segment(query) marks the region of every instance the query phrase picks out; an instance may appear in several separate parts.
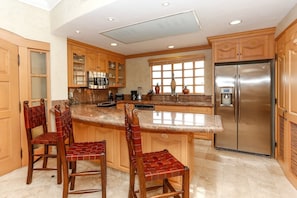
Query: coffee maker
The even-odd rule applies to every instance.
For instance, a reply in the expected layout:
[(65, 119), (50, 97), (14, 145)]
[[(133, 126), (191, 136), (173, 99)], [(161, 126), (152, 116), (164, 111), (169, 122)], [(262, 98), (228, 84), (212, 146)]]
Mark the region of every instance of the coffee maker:
[(131, 93), (131, 100), (137, 100), (138, 94), (137, 95), (137, 90), (132, 90)]

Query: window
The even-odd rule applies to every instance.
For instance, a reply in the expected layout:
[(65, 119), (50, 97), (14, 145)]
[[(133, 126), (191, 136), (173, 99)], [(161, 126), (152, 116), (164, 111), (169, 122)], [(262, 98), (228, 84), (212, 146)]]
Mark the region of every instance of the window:
[(176, 84), (176, 93), (182, 93), (182, 91), (185, 86), (189, 89), (190, 93), (204, 93), (204, 56), (198, 55), (196, 56), (186, 56), (174, 58), (154, 59), (149, 60), (149, 64), (151, 68), (151, 87), (153, 88), (158, 84), (160, 87), (160, 93), (162, 94), (171, 93), (171, 81), (174, 76)]

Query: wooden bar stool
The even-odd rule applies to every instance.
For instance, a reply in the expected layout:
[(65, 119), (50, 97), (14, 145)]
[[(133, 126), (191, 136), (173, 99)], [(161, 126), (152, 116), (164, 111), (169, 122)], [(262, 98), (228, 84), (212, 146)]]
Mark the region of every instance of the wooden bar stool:
[[(102, 198), (106, 198), (107, 169), (106, 160), (106, 140), (95, 142), (75, 142), (73, 137), (73, 133), (72, 120), (70, 108), (66, 104), (65, 110), (62, 112), (58, 104), (55, 108), (55, 115), (56, 125), (58, 137), (58, 141), (59, 155), (62, 163), (63, 173), (63, 198), (67, 198), (69, 194), (74, 194), (91, 193), (100, 191), (100, 189), (92, 189), (74, 190), (76, 176), (88, 176), (97, 175), (101, 177), (101, 184)], [(78, 160), (85, 160), (89, 161), (100, 160), (100, 169), (94, 170), (88, 170), (77, 172), (76, 169)], [(68, 172), (70, 167), (71, 173)], [(69, 187), (69, 181), (70, 183), (70, 190)]]
[[(162, 193), (154, 196), (159, 198), (164, 197), (178, 197), (189, 198), (189, 168), (185, 166), (180, 162), (171, 154), (166, 150), (154, 152), (146, 153), (142, 153), (141, 132), (139, 123), (139, 119), (137, 114), (137, 110), (133, 108), (133, 105), (125, 104), (125, 120), (126, 136), (128, 147), (130, 164), (129, 165), (130, 178), (129, 193), (129, 198), (136, 198), (138, 193), (140, 198), (147, 198), (147, 192), (162, 187), (163, 189)], [(168, 178), (176, 177), (178, 176), (182, 177), (182, 189), (176, 190), (170, 182)], [(147, 187), (146, 183), (152, 181), (157, 181), (159, 180), (163, 181), (161, 186), (155, 186)], [(135, 190), (135, 178), (138, 174), (139, 186), (139, 190)]]
[[(57, 182), (59, 185), (62, 181), (60, 161), (57, 156), (57, 154), (53, 154), (49, 153), (49, 146), (57, 146), (57, 132), (48, 132), (45, 107), (44, 99), (42, 98), (40, 101), (40, 105), (38, 106), (29, 107), (29, 101), (23, 101), (24, 114), (24, 118), (26, 131), (28, 150), (28, 164), (27, 179), (26, 183), (29, 184), (32, 182), (33, 170), (57, 170)], [(47, 167), (48, 158), (57, 158), (57, 168), (51, 168)], [(44, 150), (42, 154), (35, 153), (34, 147), (37, 145), (44, 145)], [(43, 164), (42, 168), (34, 168), (34, 164), (41, 159), (43, 159)], [(35, 130), (42, 130), (42, 134), (39, 135), (34, 138), (32, 132)], [(58, 152), (58, 147), (56, 151)]]

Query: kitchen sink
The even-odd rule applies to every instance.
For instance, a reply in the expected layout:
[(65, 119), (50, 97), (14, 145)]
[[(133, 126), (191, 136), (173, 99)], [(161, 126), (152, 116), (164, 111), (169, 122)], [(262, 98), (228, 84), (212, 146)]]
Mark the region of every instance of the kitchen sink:
[(107, 102), (102, 102), (97, 104), (97, 107), (109, 107), (117, 105), (116, 104), (116, 102), (114, 101), (105, 101)]

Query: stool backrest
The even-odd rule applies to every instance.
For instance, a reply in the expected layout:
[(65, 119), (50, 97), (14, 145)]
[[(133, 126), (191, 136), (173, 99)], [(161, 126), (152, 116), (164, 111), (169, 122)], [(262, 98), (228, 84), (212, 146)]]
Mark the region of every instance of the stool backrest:
[(39, 106), (35, 106), (29, 107), (29, 101), (24, 101), (23, 105), (24, 109), (24, 119), (27, 136), (28, 139), (32, 139), (32, 129), (36, 128), (37, 127), (42, 126), (43, 132), (43, 133), (47, 133), (47, 126), (46, 115), (44, 99), (40, 99), (40, 104)]

